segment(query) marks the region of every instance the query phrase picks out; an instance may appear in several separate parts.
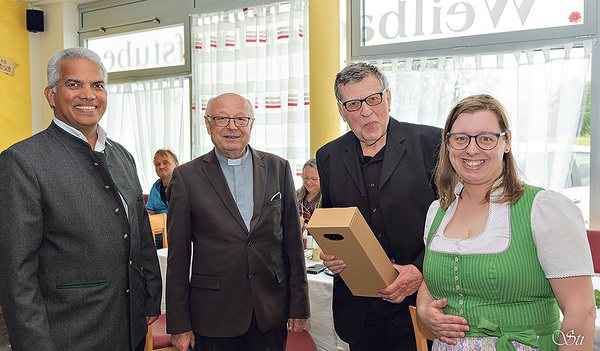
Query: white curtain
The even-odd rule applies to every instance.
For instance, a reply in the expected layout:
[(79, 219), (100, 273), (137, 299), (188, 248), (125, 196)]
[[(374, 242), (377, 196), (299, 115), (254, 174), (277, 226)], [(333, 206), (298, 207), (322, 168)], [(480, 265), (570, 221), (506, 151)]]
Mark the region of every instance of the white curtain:
[(108, 85), (108, 109), (100, 124), (108, 132), (108, 137), (122, 144), (133, 156), (136, 162), (138, 174), (144, 193), (149, 193), (151, 186), (158, 178), (155, 172), (153, 162), (153, 156), (157, 149), (170, 149), (177, 155), (180, 164), (190, 160), (190, 128), (189, 79), (185, 77), (173, 77), (167, 78)]
[(255, 121), (251, 136), (250, 145), (255, 148), (273, 153), (288, 160), (296, 173), (309, 156), (309, 84), (307, 27), (308, 23), (308, 0), (293, 0), (283, 3), (259, 6), (253, 8), (192, 16), (192, 156), (196, 157), (211, 150), (213, 146), (204, 123), (204, 113), (208, 99), (226, 92), (235, 92), (249, 99), (255, 106)]
[(487, 93), (499, 100), (508, 111), (513, 138), (512, 147), (525, 181), (531, 184), (558, 191), (563, 189), (569, 169), (572, 151), (584, 102), (585, 83), (588, 72), (592, 42), (588, 41), (575, 48), (571, 43), (559, 48), (546, 47), (539, 49), (489, 55), (459, 56), (429, 59), (423, 58), (402, 59), (372, 62), (382, 69), (389, 81), (392, 94), (391, 115), (402, 121), (433, 125), (443, 128), (447, 116), (450, 110), (460, 99), (475, 94)]

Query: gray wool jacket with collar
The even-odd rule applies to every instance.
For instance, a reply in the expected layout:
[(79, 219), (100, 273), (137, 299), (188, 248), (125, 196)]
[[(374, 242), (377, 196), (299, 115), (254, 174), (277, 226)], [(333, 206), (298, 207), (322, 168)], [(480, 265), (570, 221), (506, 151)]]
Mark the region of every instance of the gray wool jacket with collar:
[[(131, 350), (147, 332), (145, 316), (160, 315), (161, 291), (160, 268), (133, 158), (120, 144), (107, 139), (105, 152), (96, 152), (85, 142), (63, 130), (53, 122), (47, 129), (11, 147), (0, 154), (0, 281), (0, 300), (13, 350)], [(127, 204), (127, 214), (119, 193)]]

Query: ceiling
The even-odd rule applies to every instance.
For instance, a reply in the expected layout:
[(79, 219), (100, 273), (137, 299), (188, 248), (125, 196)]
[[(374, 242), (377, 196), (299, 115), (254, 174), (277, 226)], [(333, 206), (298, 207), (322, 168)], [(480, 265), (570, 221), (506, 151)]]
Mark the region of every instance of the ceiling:
[(58, 3), (64, 3), (81, 4), (93, 2), (98, 0), (17, 0), (20, 1), (30, 3), (33, 5), (46, 5)]

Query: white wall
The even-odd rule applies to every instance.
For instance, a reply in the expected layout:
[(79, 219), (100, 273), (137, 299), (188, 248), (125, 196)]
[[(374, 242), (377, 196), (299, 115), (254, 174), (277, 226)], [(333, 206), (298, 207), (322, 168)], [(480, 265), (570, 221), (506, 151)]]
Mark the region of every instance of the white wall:
[(31, 78), (32, 114), (32, 133), (36, 133), (46, 128), (51, 121), (53, 117), (52, 111), (49, 107), (43, 93), (44, 88), (47, 86), (46, 71), (46, 66), (48, 58), (55, 52), (68, 47), (78, 46), (78, 22), (79, 14), (77, 4), (65, 3), (54, 4), (35, 7), (44, 12), (44, 32), (34, 33), (30, 33), (30, 56)]

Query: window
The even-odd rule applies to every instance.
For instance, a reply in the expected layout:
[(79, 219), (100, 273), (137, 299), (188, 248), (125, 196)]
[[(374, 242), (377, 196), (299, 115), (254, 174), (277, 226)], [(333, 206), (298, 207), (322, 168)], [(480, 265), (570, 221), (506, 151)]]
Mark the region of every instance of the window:
[(104, 65), (109, 73), (127, 71), (177, 66), (185, 65), (184, 54), (184, 28), (183, 24), (169, 26), (146, 30), (87, 39), (87, 47), (97, 53), (102, 59)]
[(392, 115), (400, 120), (442, 126), (451, 107), (460, 99), (473, 94), (488, 93), (497, 98), (507, 108), (513, 131), (513, 151), (526, 182), (562, 192), (579, 205), (587, 221), (599, 212), (591, 205), (594, 195), (590, 191), (591, 167), (600, 156), (590, 151), (590, 117), (595, 114), (590, 108), (591, 65), (600, 65), (600, 60), (592, 61), (593, 42), (597, 31), (598, 6), (595, 1), (584, 0), (571, 2), (530, 0), (464, 1), (407, 0), (373, 4), (374, 0), (352, 0), (352, 59), (358, 61), (370, 61), (382, 68), (390, 81), (392, 96)]

